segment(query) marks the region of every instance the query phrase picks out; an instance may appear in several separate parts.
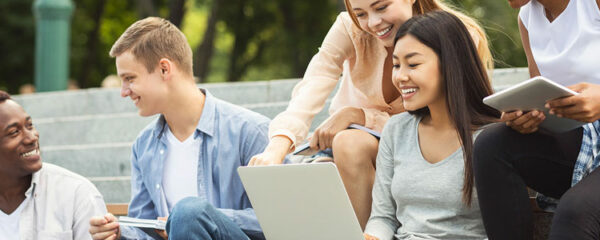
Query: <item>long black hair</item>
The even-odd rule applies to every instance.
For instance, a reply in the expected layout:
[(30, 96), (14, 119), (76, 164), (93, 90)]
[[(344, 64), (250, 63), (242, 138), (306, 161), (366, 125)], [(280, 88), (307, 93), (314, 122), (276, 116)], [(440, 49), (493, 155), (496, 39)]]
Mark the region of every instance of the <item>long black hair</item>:
[[(413, 36), (436, 53), (440, 62), (440, 70), (443, 88), (446, 94), (447, 109), (459, 135), (464, 157), (464, 180), (462, 192), (462, 202), (470, 207), (474, 183), (474, 179), (472, 167), (472, 157), (473, 145), (472, 132), (484, 125), (498, 120), (500, 112), (482, 103), (482, 99), (493, 93), (488, 74), (483, 66), (469, 32), (463, 23), (453, 14), (443, 11), (434, 11), (421, 15), (415, 16), (404, 23), (397, 32), (395, 39), (395, 43), (401, 38), (407, 35)], [(429, 115), (429, 109), (425, 107), (409, 113), (421, 116)]]

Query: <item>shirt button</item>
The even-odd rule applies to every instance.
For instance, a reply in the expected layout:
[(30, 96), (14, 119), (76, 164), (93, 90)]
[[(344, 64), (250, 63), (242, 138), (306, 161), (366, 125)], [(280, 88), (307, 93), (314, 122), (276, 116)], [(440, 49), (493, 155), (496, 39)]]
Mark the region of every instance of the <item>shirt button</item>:
[(161, 149), (160, 152), (161, 155), (164, 154), (164, 150)]
[(159, 189), (160, 187), (160, 185), (158, 184), (156, 184), (156, 189)]

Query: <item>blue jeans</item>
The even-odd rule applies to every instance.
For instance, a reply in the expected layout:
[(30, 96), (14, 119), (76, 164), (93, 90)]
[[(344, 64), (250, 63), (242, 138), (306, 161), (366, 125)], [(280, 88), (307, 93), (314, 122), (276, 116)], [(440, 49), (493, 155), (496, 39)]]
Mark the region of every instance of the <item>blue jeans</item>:
[(169, 239), (173, 239), (178, 240), (182, 239), (223, 240), (242, 240), (249, 239), (247, 235), (230, 219), (212, 206), (211, 204), (196, 197), (187, 197), (177, 203), (170, 214), (167, 222), (166, 229)]

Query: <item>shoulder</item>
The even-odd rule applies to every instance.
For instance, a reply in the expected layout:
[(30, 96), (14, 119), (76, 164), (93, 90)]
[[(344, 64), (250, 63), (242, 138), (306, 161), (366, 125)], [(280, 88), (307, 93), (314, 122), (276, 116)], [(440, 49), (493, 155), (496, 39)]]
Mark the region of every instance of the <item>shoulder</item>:
[(257, 129), (263, 128), (267, 129), (270, 119), (265, 116), (261, 114), (225, 101), (212, 96), (215, 104), (216, 113), (218, 117), (219, 124), (225, 123), (225, 124), (237, 126), (248, 126)]
[(405, 127), (405, 125), (410, 123), (414, 123), (414, 121), (417, 121), (418, 116), (409, 113), (407, 112), (402, 112), (391, 117), (386, 124), (386, 127), (393, 128), (393, 129)]
[(158, 117), (157, 117), (148, 124), (138, 135), (135, 140), (134, 145), (141, 146), (147, 145), (147, 144), (151, 143), (151, 140), (154, 135), (154, 131), (161, 123), (159, 122), (163, 121), (164, 123), (163, 117), (159, 115)]
[(530, 1), (519, 9), (519, 12), (518, 17), (525, 28), (529, 27), (528, 26), (530, 16), (532, 13), (532, 1)]
[(418, 116), (411, 114), (407, 112), (404, 112), (399, 114), (393, 115), (386, 123), (382, 132), (382, 138), (404, 138), (410, 136), (410, 131), (407, 131), (414, 127), (415, 123), (419, 120)]
[(43, 163), (42, 172), (40, 181), (46, 181), (45, 185), (49, 184), (55, 186), (59, 186), (61, 189), (77, 191), (82, 190), (88, 191), (97, 192), (97, 190), (93, 184), (86, 178), (78, 174), (59, 166), (49, 163)]

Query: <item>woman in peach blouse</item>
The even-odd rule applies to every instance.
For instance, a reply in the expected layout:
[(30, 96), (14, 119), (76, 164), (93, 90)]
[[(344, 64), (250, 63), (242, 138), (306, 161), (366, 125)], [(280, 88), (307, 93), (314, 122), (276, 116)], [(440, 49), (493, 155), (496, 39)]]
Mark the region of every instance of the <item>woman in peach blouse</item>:
[(408, 19), (414, 15), (441, 9), (453, 13), (463, 21), (472, 34), (482, 61), (491, 67), (492, 61), (485, 34), (479, 25), (474, 20), (436, 0), (344, 0), (347, 11), (340, 14), (325, 38), (319, 51), (311, 61), (302, 80), (295, 87), (287, 110), (276, 116), (271, 123), (269, 133), (270, 141), (264, 152), (253, 157), (249, 165), (280, 164), (286, 155), (302, 142), (307, 135), (314, 116), (321, 111), (327, 98), (341, 79), (340, 88), (333, 99), (329, 111), (330, 115), (315, 131), (310, 140), (310, 148), (323, 150), (332, 148), (333, 156), (361, 226), (364, 227), (369, 217), (371, 208), (371, 194), (375, 171), (375, 163), (378, 147), (378, 139), (361, 130), (347, 129), (350, 124), (358, 124), (380, 132), (391, 115), (404, 111), (401, 97), (391, 80), (393, 40), (398, 28)]

